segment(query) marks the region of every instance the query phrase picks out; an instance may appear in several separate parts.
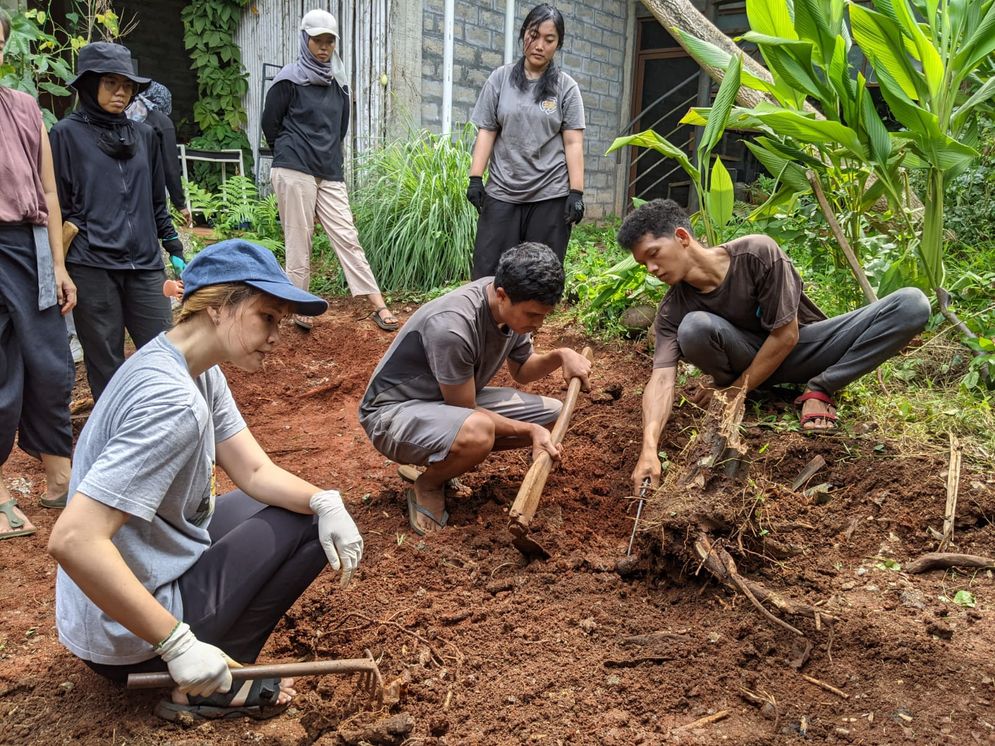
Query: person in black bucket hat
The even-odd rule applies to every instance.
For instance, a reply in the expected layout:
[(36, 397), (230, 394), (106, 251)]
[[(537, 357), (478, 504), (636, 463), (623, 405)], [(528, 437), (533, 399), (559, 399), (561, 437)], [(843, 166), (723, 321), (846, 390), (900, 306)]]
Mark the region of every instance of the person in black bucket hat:
[(50, 134), (62, 217), (69, 234), (78, 231), (66, 249), (66, 265), (80, 295), (74, 314), (77, 333), (82, 346), (89, 383), (95, 402), (123, 360), (125, 330), (138, 349), (171, 325), (171, 306), (161, 291), (165, 277), (160, 241), (179, 271), (184, 267), (183, 248), (168, 213), (160, 148), (154, 131), (148, 126), (130, 121), (123, 112), (135, 95), (149, 86), (150, 79), (135, 74), (127, 46), (99, 41), (80, 48), (75, 79), (70, 84), (79, 95), (79, 108), (54, 126)]
[[(251, 717), (266, 718), (285, 710), (294, 695), (293, 680), (264, 678), (233, 685), (229, 662), (254, 663), (276, 624), (327, 565), (341, 573), (340, 583), (347, 586), (363, 555), (363, 540), (338, 491), (318, 487), (279, 467), (267, 456), (240, 415), (220, 366), (224, 363), (258, 375), (282, 339), (281, 322), (295, 312), (315, 316), (327, 310), (327, 302), (293, 285), (270, 250), (237, 238), (212, 245), (193, 258), (183, 274), (184, 295), (175, 326), (132, 355), (114, 377), (79, 436), (67, 507), (51, 532), (49, 551), (60, 563), (56, 586), (56, 620), (60, 641), (96, 672), (122, 684), (130, 673), (168, 671), (177, 688), (154, 709), (164, 719)], [(216, 471), (223, 470), (237, 489), (217, 495)]]

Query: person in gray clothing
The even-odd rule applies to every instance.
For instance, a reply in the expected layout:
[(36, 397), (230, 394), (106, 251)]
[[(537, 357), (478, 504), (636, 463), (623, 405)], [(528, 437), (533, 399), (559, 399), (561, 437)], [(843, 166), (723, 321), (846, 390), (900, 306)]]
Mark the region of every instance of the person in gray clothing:
[[(327, 565), (341, 572), (346, 585), (362, 556), (363, 541), (338, 492), (319, 488), (275, 465), (254, 438), (240, 414), (219, 365), (226, 362), (248, 372), (258, 371), (281, 338), (280, 322), (292, 312), (320, 315), (327, 307), (326, 302), (293, 286), (269, 249), (236, 239), (217, 243), (198, 254), (183, 272), (184, 294), (176, 325), (135, 352), (114, 375), (79, 437), (67, 506), (52, 530), (48, 550), (59, 563), (54, 603), (59, 640), (97, 673), (122, 684), (130, 673), (168, 671), (177, 688), (157, 705), (156, 714), (168, 720), (192, 718), (269, 717), (285, 709), (294, 693), (291, 680), (257, 679), (232, 687), (231, 662), (254, 662), (280, 618)], [(221, 467), (237, 489), (218, 496), (216, 469)]]
[(587, 391), (591, 362), (575, 351), (564, 347), (540, 354), (534, 351), (531, 337), (559, 301), (563, 291), (564, 273), (558, 258), (546, 245), (525, 242), (504, 253), (493, 277), (481, 278), (422, 306), (407, 322), (374, 371), (360, 406), (360, 422), (378, 452), (403, 465), (428, 466), (423, 472), (398, 470), (415, 484), (407, 493), (410, 526), (418, 535), (444, 527), (448, 521), (443, 484), (483, 462), (492, 451), (531, 446), (534, 457), (544, 451), (557, 459), (561, 450), (552, 443), (547, 427), (555, 421), (562, 405), (558, 400), (508, 388), (487, 385), (505, 363), (514, 381), (525, 385), (560, 369), (565, 380), (578, 376)]
[(654, 200), (629, 214), (618, 231), (618, 241), (653, 275), (670, 286), (656, 313), (653, 372), (643, 394), (643, 443), (632, 477), (637, 492), (646, 477), (656, 486), (661, 472), (657, 443), (672, 409), (678, 359), (685, 359), (712, 377), (715, 386), (736, 392), (755, 389), (764, 384), (801, 384), (806, 390), (795, 400), (804, 432), (830, 432), (838, 426), (833, 395), (898, 352), (925, 327), (930, 315), (930, 303), (917, 288), (905, 288), (864, 307), (829, 320), (802, 291), (802, 281), (786, 254), (769, 235), (750, 235), (713, 247), (705, 247), (694, 238), (686, 212), (672, 200)]
[[(493, 70), (480, 94), (470, 118), (478, 131), (472, 154), (467, 197), (479, 213), (471, 278), (493, 275), (502, 252), (523, 241), (535, 241), (549, 245), (562, 262), (573, 225), (583, 219), (584, 161), (583, 151), (584, 109), (578, 84), (555, 64), (554, 55), (564, 42), (564, 19), (560, 12), (546, 3), (535, 6), (523, 21), (519, 35), (523, 53), (517, 62)], [(489, 179), (485, 187), (482, 176), (489, 163)]]

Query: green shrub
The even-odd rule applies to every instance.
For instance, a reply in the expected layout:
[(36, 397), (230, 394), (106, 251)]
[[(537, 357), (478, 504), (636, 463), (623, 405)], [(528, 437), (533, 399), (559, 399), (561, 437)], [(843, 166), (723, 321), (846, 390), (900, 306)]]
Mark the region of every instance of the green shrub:
[(410, 139), (393, 143), (364, 155), (356, 162), (356, 181), (359, 186), (352, 195), (352, 207), (361, 243), (381, 288), (391, 291), (421, 291), (465, 281), (469, 276), (478, 214), (465, 198), (470, 163), (473, 130), (469, 125), (453, 137), (435, 135), (427, 131), (416, 132)]

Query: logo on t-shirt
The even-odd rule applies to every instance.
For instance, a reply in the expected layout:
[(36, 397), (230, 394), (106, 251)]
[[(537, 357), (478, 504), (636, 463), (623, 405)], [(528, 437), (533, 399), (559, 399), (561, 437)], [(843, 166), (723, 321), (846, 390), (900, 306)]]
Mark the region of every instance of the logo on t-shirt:
[(551, 97), (539, 102), (539, 107), (545, 114), (550, 115), (555, 114), (557, 110), (557, 102), (555, 98)]
[(210, 484), (208, 493), (204, 496), (199, 504), (195, 514), (190, 520), (192, 524), (198, 527), (204, 526), (213, 514), (215, 508), (216, 490), (216, 470), (213, 464), (212, 465)]

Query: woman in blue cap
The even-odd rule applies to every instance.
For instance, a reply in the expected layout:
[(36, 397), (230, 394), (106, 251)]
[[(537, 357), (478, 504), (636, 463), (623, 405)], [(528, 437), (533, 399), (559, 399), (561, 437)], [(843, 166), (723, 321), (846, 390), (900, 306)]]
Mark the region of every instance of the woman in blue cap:
[(158, 138), (150, 127), (130, 121), (124, 112), (134, 95), (147, 87), (151, 80), (134, 74), (129, 49), (119, 44), (100, 42), (85, 45), (79, 52), (76, 78), (71, 84), (79, 94), (79, 108), (52, 128), (51, 139), (62, 217), (79, 231), (67, 249), (66, 264), (81, 296), (73, 316), (83, 349), (88, 379), (94, 400), (98, 400), (112, 375), (124, 361), (124, 332), (139, 348), (171, 325), (171, 306), (161, 292), (165, 274), (159, 246), (160, 240), (177, 268), (183, 268), (183, 248), (168, 213)]
[[(239, 239), (217, 243), (197, 255), (183, 272), (184, 294), (175, 328), (156, 337), (130, 357), (112, 379), (78, 439), (68, 504), (53, 528), (48, 549), (60, 564), (56, 582), (56, 621), (60, 642), (98, 673), (119, 682), (132, 673), (168, 670), (177, 685), (171, 697), (160, 702), (155, 713), (171, 721), (186, 711), (195, 717), (270, 716), (282, 710), (293, 695), (292, 680), (255, 680), (232, 692), (229, 662), (254, 662), (278, 621), (327, 564), (342, 572), (342, 585), (347, 584), (362, 555), (363, 540), (336, 490), (322, 490), (275, 465), (257, 443), (238, 411), (219, 364), (227, 362), (249, 372), (259, 371), (280, 340), (280, 322), (294, 312), (315, 316), (328, 308), (325, 301), (293, 286), (270, 251)], [(215, 466), (222, 468), (238, 489), (216, 497)]]
[[(392, 332), (398, 330), (399, 322), (387, 307), (359, 240), (355, 227), (344, 180), (343, 153), (350, 117), (350, 102), (344, 66), (337, 53), (338, 27), (335, 16), (323, 10), (311, 10), (301, 20), (298, 60), (285, 66), (276, 76), (266, 96), (262, 118), (262, 130), (274, 153), (271, 176), (285, 238), (287, 273), (296, 286), (305, 289), (309, 287), (312, 238), (316, 216), (328, 235), (353, 296), (365, 295), (374, 310), (368, 316), (382, 330)], [(312, 322), (307, 316), (295, 315), (294, 322), (303, 329), (310, 330)]]

